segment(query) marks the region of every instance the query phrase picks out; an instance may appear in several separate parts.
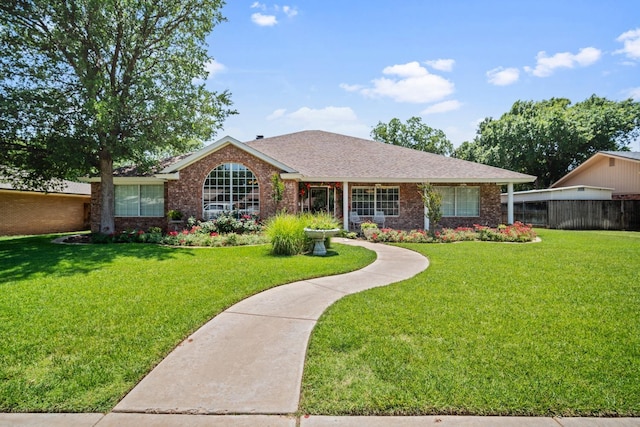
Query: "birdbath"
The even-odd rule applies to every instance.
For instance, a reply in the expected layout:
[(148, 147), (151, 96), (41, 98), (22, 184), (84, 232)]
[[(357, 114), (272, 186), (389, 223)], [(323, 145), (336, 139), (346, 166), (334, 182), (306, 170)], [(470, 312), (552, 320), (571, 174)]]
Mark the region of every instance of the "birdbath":
[(332, 229), (315, 229), (305, 228), (304, 231), (306, 235), (314, 241), (313, 255), (320, 256), (325, 256), (327, 252), (324, 242), (326, 238), (334, 236), (340, 232), (340, 228)]

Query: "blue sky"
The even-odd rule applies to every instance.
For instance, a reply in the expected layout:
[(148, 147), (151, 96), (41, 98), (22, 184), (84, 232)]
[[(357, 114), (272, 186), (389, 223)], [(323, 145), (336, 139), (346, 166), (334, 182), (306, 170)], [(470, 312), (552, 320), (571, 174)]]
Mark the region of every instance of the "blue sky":
[[(443, 130), (455, 146), (474, 137), (478, 122), (487, 117), (499, 118), (517, 100), (539, 100), (562, 96), (576, 103), (594, 94), (616, 100), (631, 98), (640, 101), (640, 0), (553, 0), (522, 1), (458, 0), (437, 1), (399, 0), (331, 0), (271, 2), (247, 0), (229, 0), (222, 10), (228, 21), (217, 26), (208, 38), (209, 52), (215, 59), (209, 66), (208, 88), (218, 91), (229, 90), (239, 114), (228, 119), (217, 137), (229, 135), (243, 141), (253, 139), (256, 135), (275, 136), (307, 129), (318, 129), (366, 138), (378, 122), (420, 116), (429, 126)], [(640, 141), (630, 148), (640, 151)]]

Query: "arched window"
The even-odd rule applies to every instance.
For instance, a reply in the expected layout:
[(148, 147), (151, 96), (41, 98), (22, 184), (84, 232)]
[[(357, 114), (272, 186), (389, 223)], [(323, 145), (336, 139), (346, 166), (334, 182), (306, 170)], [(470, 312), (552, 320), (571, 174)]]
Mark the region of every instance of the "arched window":
[(235, 163), (225, 163), (217, 167), (211, 171), (205, 180), (203, 190), (203, 218), (208, 219), (215, 218), (221, 214), (232, 212), (238, 214), (258, 214), (260, 209), (259, 200), (259, 186), (258, 181), (252, 171), (243, 165)]

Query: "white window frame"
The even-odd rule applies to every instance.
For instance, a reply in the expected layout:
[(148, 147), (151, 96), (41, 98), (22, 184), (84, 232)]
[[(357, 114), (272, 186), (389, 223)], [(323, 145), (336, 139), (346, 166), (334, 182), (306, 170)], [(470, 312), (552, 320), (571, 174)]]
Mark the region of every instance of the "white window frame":
[[(141, 185), (137, 184), (116, 184), (114, 187), (115, 211), (115, 217), (164, 217), (164, 185), (152, 184), (149, 185), (145, 184)], [(145, 190), (150, 190), (150, 187), (157, 187), (153, 190), (159, 190), (160, 197), (149, 197), (145, 194)], [(147, 209), (153, 211), (148, 213)]]
[[(351, 210), (356, 212), (361, 216), (374, 216), (376, 211), (383, 211), (386, 217), (399, 217), (400, 213), (400, 186), (377, 186), (353, 186), (351, 189)], [(366, 206), (360, 206), (366, 204), (371, 204), (371, 201), (362, 201), (356, 200), (357, 193), (364, 191), (373, 194), (373, 208)], [(394, 190), (397, 196), (395, 200), (380, 200), (381, 192), (387, 190)], [(391, 203), (391, 208), (383, 206), (384, 203)]]
[[(226, 162), (218, 165), (208, 173), (204, 181), (202, 196), (203, 216), (206, 220), (214, 218), (204, 211), (204, 207), (210, 204), (218, 204), (224, 206), (230, 212), (234, 212), (244, 214), (259, 214), (260, 210), (260, 187), (257, 176), (250, 168), (243, 164), (234, 162)], [(251, 195), (251, 199), (247, 199), (247, 195)], [(242, 202), (243, 206), (239, 206)]]
[[(436, 189), (443, 196), (441, 209), (443, 217), (466, 217), (471, 218), (480, 216), (480, 195), (481, 191), (479, 186), (437, 186)], [(470, 190), (473, 190), (477, 192), (474, 201), (469, 198), (464, 198), (464, 193)], [(451, 196), (443, 193), (446, 191), (453, 191), (453, 201), (447, 201), (446, 198)], [(470, 203), (471, 202), (471, 206), (476, 209), (470, 215), (468, 211)], [(451, 212), (447, 212), (445, 208), (450, 208)]]

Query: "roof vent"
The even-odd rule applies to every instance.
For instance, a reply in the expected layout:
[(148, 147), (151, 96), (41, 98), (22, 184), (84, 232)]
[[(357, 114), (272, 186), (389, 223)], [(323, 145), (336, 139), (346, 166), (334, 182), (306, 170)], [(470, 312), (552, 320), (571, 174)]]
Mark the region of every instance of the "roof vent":
[(256, 140), (259, 140), (264, 138), (264, 135), (256, 135)]

